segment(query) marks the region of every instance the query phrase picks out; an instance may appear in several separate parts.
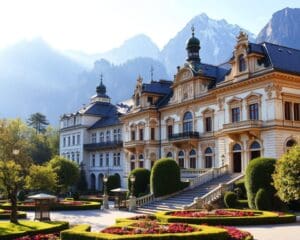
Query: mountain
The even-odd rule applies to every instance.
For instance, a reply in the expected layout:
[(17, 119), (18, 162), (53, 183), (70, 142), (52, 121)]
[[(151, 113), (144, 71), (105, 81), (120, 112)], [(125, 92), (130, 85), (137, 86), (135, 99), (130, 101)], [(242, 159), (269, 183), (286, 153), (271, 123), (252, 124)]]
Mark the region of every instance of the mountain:
[(31, 41), (24, 41), (0, 51), (0, 87), (1, 91), (0, 98), (0, 117), (19, 117), (26, 119), (31, 113), (40, 112), (46, 115), (52, 123), (57, 123), (58, 119), (58, 112), (62, 112), (71, 107), (69, 99), (72, 98), (72, 91), (76, 91), (78, 74), (84, 70), (82, 66), (71, 60), (50, 47), (42, 39), (36, 39)]
[(169, 74), (172, 75), (175, 71), (177, 66), (182, 64), (186, 57), (185, 43), (191, 36), (191, 28), (193, 24), (195, 28), (195, 36), (200, 39), (201, 45), (200, 55), (202, 62), (213, 64), (219, 64), (228, 60), (231, 56), (234, 46), (236, 43), (236, 37), (241, 29), (247, 33), (250, 40), (254, 40), (255, 35), (244, 29), (243, 29), (237, 25), (228, 24), (225, 20), (217, 20), (211, 19), (204, 13), (201, 14), (195, 17), (190, 21), (187, 24), (174, 38), (170, 40), (162, 50), (160, 55), (160, 59), (165, 65)]
[(257, 37), (256, 41), (261, 42), (265, 41), (294, 48), (300, 49), (300, 8), (291, 9), (293, 8), (286, 8), (279, 11), (275, 12), (270, 20), (266, 25), (260, 32)]
[[(124, 63), (120, 65), (115, 65), (111, 63), (104, 59), (96, 61), (92, 70), (83, 72), (79, 77), (81, 84), (78, 91), (73, 95), (74, 103), (81, 101), (80, 103), (87, 102), (91, 96), (95, 94), (96, 87), (99, 83), (100, 79), (100, 74), (103, 73), (103, 82), (107, 89), (107, 94), (112, 98), (112, 102), (115, 103), (129, 99), (132, 95), (136, 84), (136, 80), (139, 75), (144, 79), (144, 82), (151, 82), (151, 75), (150, 70), (152, 66), (154, 70), (153, 73), (153, 80), (168, 79), (168, 76), (165, 68), (163, 64), (158, 61), (151, 58), (135, 58)], [(81, 106), (80, 104), (77, 106)]]
[(120, 64), (124, 63), (129, 60), (141, 57), (145, 57), (154, 59), (158, 59), (159, 53), (159, 49), (155, 43), (147, 36), (143, 34), (139, 34), (127, 40), (120, 46), (103, 53), (95, 54), (90, 55), (74, 51), (69, 51), (65, 53), (68, 56), (86, 66), (92, 66), (95, 61), (99, 59), (105, 59), (114, 64)]

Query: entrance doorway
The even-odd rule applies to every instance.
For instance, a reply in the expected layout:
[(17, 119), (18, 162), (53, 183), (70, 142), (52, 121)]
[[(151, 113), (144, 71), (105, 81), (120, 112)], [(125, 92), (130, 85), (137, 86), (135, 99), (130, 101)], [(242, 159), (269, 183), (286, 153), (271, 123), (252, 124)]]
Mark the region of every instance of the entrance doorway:
[(233, 172), (236, 172), (237, 173), (242, 171), (242, 149), (240, 144), (237, 143), (233, 146), (232, 150), (233, 154), (232, 156), (233, 162)]

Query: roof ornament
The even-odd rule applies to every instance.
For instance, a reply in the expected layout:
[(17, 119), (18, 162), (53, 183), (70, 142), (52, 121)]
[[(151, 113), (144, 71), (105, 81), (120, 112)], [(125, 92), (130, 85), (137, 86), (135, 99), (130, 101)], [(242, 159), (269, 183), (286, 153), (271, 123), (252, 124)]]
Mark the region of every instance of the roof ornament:
[(101, 71), (100, 78), (100, 85), (103, 85), (103, 75)]
[(151, 64), (150, 72), (151, 76), (151, 83), (153, 80), (154, 68)]
[(194, 37), (194, 34), (195, 28), (193, 23), (191, 29), (192, 33), (192, 37)]

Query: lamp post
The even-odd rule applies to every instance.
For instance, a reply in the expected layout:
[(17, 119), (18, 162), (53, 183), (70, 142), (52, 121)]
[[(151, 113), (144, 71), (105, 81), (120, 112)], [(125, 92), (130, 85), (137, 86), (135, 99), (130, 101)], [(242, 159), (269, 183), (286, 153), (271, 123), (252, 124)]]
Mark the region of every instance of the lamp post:
[(19, 149), (13, 149), (12, 154), (16, 156), (17, 155), (19, 155), (20, 151)]
[(136, 179), (135, 175), (132, 174), (130, 177), (131, 187), (130, 192), (131, 190), (131, 197), (130, 195), (131, 198), (134, 197), (134, 193), (133, 195), (134, 191), (134, 184)]
[(129, 211), (135, 211), (136, 207), (136, 199), (133, 193), (134, 193), (134, 184), (136, 179), (135, 175), (132, 174), (130, 177), (131, 187), (130, 191), (131, 191), (129, 202)]
[(225, 155), (223, 154), (222, 153), (221, 158), (222, 166), (224, 166), (225, 162)]
[(108, 199), (107, 188), (108, 176), (106, 175), (105, 174), (103, 178), (104, 188), (103, 203), (103, 209), (109, 209)]

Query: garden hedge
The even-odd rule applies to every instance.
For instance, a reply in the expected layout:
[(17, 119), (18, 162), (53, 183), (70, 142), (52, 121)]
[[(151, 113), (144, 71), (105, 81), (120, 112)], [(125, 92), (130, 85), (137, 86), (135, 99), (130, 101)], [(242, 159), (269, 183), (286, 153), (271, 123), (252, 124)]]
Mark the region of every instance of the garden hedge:
[(136, 197), (138, 197), (149, 193), (150, 189), (149, 190), (150, 180), (150, 172), (148, 169), (142, 168), (136, 168), (129, 174), (128, 181), (128, 188), (131, 192), (131, 186), (132, 184), (130, 180), (130, 176), (133, 175), (135, 176), (134, 189), (133, 195)]
[[(86, 203), (83, 205), (62, 205), (52, 204), (50, 208), (50, 210), (55, 211), (59, 211), (64, 210), (62, 211), (75, 210), (89, 210), (100, 209), (101, 205), (101, 203), (100, 202), (82, 201), (80, 201)], [(33, 211), (35, 210), (35, 206), (30, 205), (26, 205), (18, 204), (18, 210), (25, 211)], [(1, 205), (0, 206), (3, 210), (4, 209), (10, 210), (11, 209), (11, 205), (10, 203), (6, 203)]]
[(111, 190), (116, 188), (120, 188), (121, 186), (121, 182), (120, 175), (116, 173), (116, 174), (108, 176), (107, 187), (107, 191), (109, 194)]
[[(0, 220), (5, 220), (10, 219), (10, 217), (11, 213), (9, 212), (4, 212), (7, 210), (0, 209)], [(27, 214), (24, 212), (22, 212), (18, 211), (17, 214), (17, 218), (19, 219), (23, 219), (27, 217)]]
[[(157, 220), (156, 216), (154, 215), (139, 215), (137, 216), (125, 218), (116, 218), (116, 223), (130, 222), (143, 221), (150, 221)], [(143, 219), (140, 218), (143, 217)]]
[(166, 158), (156, 161), (152, 169), (150, 179), (151, 189), (154, 194), (155, 197), (158, 197), (174, 193), (188, 186), (187, 182), (186, 184), (181, 182), (180, 173), (180, 169), (176, 162), (174, 160), (167, 158)]
[(237, 181), (234, 183), (234, 187), (233, 187), (235, 192), (239, 192), (238, 198), (241, 199), (247, 199), (247, 194), (245, 186), (245, 179), (244, 178)]
[[(239, 211), (251, 211), (261, 215), (256, 216), (238, 217), (183, 217), (171, 216), (172, 211), (166, 212), (158, 212), (155, 214), (158, 220), (164, 223), (178, 222), (192, 224), (200, 224), (219, 225), (230, 226), (237, 225), (235, 226), (248, 225), (256, 225), (275, 224), (292, 223), (296, 221), (296, 216), (292, 214), (286, 213), (281, 215), (275, 212), (251, 210), (237, 210)], [(223, 209), (226, 210), (235, 210), (237, 209)]]
[(226, 191), (228, 192), (225, 192), (224, 197), (224, 203), (227, 208), (234, 208), (236, 207), (238, 203), (237, 202), (237, 194), (233, 192), (230, 191)]
[(256, 194), (255, 199), (255, 203), (256, 209), (261, 210), (268, 210), (272, 208), (272, 203), (271, 201), (272, 197), (265, 189), (261, 188), (260, 188)]
[(17, 238), (28, 235), (31, 236), (39, 234), (46, 234), (59, 232), (61, 231), (69, 228), (69, 223), (67, 222), (55, 221), (49, 222), (45, 222), (31, 221), (21, 220), (19, 225), (14, 224), (9, 222), (0, 222), (0, 239), (3, 240), (9, 240)]
[[(199, 226), (191, 225), (194, 227), (199, 228), (202, 230), (193, 232), (185, 233), (156, 234), (149, 234), (127, 235), (117, 235), (109, 234), (105, 233), (89, 232), (90, 230), (87, 225), (80, 225), (65, 231), (61, 232), (61, 240), (108, 240), (112, 239), (121, 240), (139, 239), (148, 240), (173, 240), (182, 239), (191, 240), (195, 239), (208, 240), (224, 240), (228, 239), (228, 234), (225, 229), (209, 226)], [(128, 227), (131, 223), (122, 223), (114, 226)]]
[[(276, 159), (272, 158), (266, 158), (260, 157), (262, 158), (257, 158), (253, 160), (251, 160), (247, 167), (245, 177), (245, 186), (247, 191), (248, 203), (250, 208), (254, 209), (256, 208), (255, 203), (255, 196), (259, 189), (262, 188), (266, 190), (270, 195), (270, 196), (274, 196), (276, 192), (273, 186), (271, 185), (273, 181), (272, 178), (272, 174), (274, 173), (275, 167)], [(272, 199), (273, 203), (274, 199)]]

